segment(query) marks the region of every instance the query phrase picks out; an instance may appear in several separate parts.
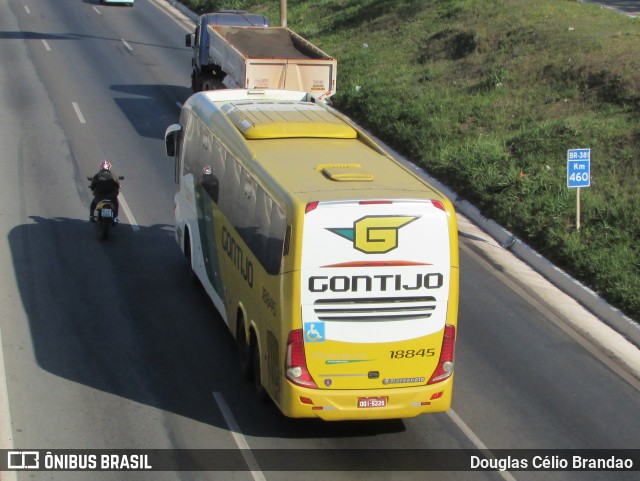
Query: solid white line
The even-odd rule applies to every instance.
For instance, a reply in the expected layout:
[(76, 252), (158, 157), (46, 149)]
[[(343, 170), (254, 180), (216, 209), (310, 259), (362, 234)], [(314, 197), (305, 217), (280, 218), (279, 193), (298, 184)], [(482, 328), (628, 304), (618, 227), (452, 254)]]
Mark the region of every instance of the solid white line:
[(85, 124), (86, 124), (85, 118), (83, 116), (77, 103), (76, 102), (72, 102), (72, 105), (79, 119), (80, 123)]
[(255, 481), (266, 481), (266, 479), (261, 471), (255, 458), (251, 452), (249, 446), (224, 398), (220, 392), (212, 392), (213, 395), (238, 447), (241, 451), (242, 455), (250, 470), (252, 476)]
[[(487, 447), (458, 415), (450, 408), (446, 413), (450, 418), (473, 444), (477, 449), (482, 451), (487, 456), (493, 458), (490, 451)], [(507, 471), (496, 471), (505, 481), (516, 481), (516, 479)]]
[[(0, 381), (0, 448), (10, 450), (14, 450), (14, 442), (12, 434), (12, 426), (8, 394), (7, 379), (4, 361), (4, 355), (2, 349), (2, 340), (0, 331), (0, 377), (3, 381)], [(2, 473), (2, 481), (13, 481), (17, 479), (17, 475), (15, 471), (6, 471)]]
[(27, 14), (30, 14), (31, 13), (29, 8), (28, 6), (24, 6), (24, 8)]
[(44, 44), (45, 48), (47, 51), (51, 51), (51, 49), (48, 43), (45, 39), (42, 39), (42, 43)]
[(133, 49), (128, 43), (125, 39), (121, 39), (122, 42), (128, 50), (133, 51)]
[(123, 208), (131, 226), (134, 231), (139, 231), (140, 229), (139, 225), (135, 219), (123, 195), (121, 193), (118, 197), (118, 202)]
[(101, 11), (95, 6), (93, 6), (94, 11), (98, 14), (101, 15)]

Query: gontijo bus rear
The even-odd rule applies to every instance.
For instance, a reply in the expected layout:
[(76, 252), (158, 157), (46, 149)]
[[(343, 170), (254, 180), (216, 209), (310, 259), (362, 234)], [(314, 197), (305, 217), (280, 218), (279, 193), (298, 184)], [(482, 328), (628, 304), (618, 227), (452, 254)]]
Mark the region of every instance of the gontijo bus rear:
[(419, 177), (399, 164), (343, 115), (300, 92), (278, 91), (219, 90), (195, 94), (184, 104), (179, 122), (166, 129), (167, 154), (176, 158), (176, 238), (192, 268), (239, 344), (240, 373), (254, 380), (258, 395), (268, 395), (286, 416), (317, 417), (328, 420), (401, 418), (447, 410), (451, 403), (459, 289), (458, 243), (455, 213), (449, 200)]

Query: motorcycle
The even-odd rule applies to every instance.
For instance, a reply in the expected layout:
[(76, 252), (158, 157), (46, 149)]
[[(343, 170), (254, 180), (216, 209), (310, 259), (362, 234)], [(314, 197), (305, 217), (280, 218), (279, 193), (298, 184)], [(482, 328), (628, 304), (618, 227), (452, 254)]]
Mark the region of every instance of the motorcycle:
[[(97, 201), (95, 212), (96, 222), (99, 229), (99, 235), (101, 240), (106, 240), (109, 234), (109, 230), (111, 226), (116, 224), (114, 220), (114, 212), (115, 202), (117, 202), (114, 197), (109, 196)], [(118, 176), (119, 180), (124, 180), (124, 176)], [(87, 177), (88, 180), (92, 180), (92, 177)]]

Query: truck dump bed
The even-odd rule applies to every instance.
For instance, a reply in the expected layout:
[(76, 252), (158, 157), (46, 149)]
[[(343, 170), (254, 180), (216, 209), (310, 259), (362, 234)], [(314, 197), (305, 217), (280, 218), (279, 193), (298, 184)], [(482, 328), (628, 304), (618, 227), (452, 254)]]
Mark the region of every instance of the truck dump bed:
[(273, 27), (269, 28), (232, 27), (226, 26), (211, 26), (217, 33), (247, 58), (261, 59), (270, 58), (311, 59), (332, 60), (332, 58), (320, 50), (312, 46), (308, 41), (286, 28)]
[(209, 63), (217, 65), (226, 75), (222, 82), (229, 88), (240, 88), (287, 89), (309, 92), (318, 98), (327, 98), (335, 93), (336, 60), (288, 28), (278, 27), (235, 27), (234, 26), (208, 26), (209, 34)]

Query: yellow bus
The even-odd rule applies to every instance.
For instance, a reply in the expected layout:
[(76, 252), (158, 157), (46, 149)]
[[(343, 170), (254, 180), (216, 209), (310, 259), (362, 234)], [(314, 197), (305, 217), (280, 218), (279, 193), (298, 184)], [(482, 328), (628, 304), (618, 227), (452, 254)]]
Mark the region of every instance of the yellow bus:
[(192, 274), (204, 287), (237, 342), (241, 375), (253, 380), (259, 397), (270, 397), (285, 416), (344, 420), (402, 418), (447, 410), (451, 404), (459, 290), (459, 267), (456, 216), (450, 201), (421, 178), (402, 166), (343, 114), (301, 92), (277, 90), (221, 90), (196, 93), (183, 106), (178, 124), (168, 126), (165, 136), (167, 154), (175, 159), (176, 196), (175, 201), (176, 240), (189, 262)]

